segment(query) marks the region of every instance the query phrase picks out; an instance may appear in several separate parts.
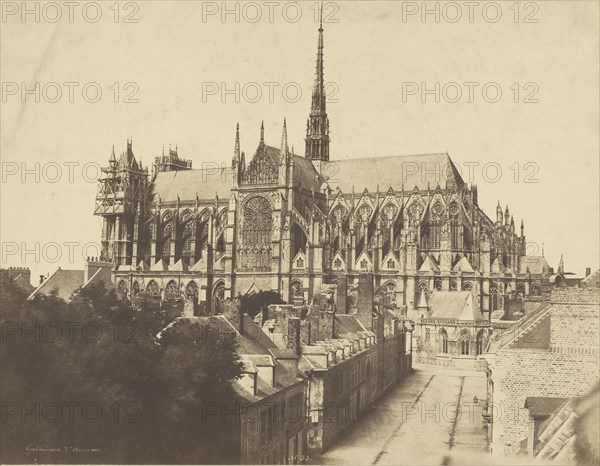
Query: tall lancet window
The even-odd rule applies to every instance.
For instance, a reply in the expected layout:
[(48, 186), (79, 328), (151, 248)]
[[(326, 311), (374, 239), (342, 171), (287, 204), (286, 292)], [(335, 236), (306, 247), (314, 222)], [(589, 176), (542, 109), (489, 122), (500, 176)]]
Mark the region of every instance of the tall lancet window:
[(460, 224), (459, 211), (458, 205), (454, 201), (449, 208), (450, 233), (451, 241), (451, 246), (452, 250), (461, 249), (463, 248), (463, 244), (462, 225)]
[(244, 206), (242, 234), (242, 248), (241, 252), (242, 268), (257, 271), (269, 271), (271, 266), (271, 247), (273, 220), (272, 219), (272, 210), (269, 201), (261, 196), (255, 196), (248, 200)]

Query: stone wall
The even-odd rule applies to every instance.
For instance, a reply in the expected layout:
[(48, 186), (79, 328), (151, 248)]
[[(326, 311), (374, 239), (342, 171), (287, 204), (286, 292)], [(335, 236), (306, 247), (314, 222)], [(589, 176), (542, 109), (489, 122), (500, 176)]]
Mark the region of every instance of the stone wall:
[(494, 422), (493, 427), (493, 448), (495, 452), (513, 453), (519, 449), (519, 443), (529, 435), (529, 411), (524, 408), (525, 398), (530, 397), (552, 397), (567, 398), (585, 395), (600, 378), (598, 363), (600, 345), (599, 310), (599, 290), (561, 289), (553, 292), (551, 298), (552, 307), (549, 311), (550, 321), (550, 343), (547, 349), (506, 348), (499, 351), (491, 365), (493, 386), (492, 413)]

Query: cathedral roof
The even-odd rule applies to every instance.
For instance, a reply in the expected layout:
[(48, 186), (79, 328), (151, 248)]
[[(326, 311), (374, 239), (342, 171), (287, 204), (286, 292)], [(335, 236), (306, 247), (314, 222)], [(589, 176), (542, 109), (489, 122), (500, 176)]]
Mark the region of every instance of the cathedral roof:
[(403, 185), (405, 190), (412, 190), (416, 187), (420, 190), (435, 189), (439, 183), (441, 189), (450, 189), (455, 188), (459, 190), (463, 188), (464, 182), (448, 154), (425, 154), (421, 155), (414, 155), (337, 160), (328, 163), (333, 167), (328, 170), (329, 180), (329, 186), (333, 189), (340, 188), (343, 193), (350, 193), (354, 189), (359, 192), (366, 188), (369, 192), (386, 191), (391, 187), (394, 191), (400, 191)]
[(520, 268), (519, 273), (527, 273), (527, 268), (531, 274), (548, 274), (550, 267), (544, 256), (526, 256), (521, 258), (520, 264)]
[(315, 186), (315, 191), (319, 191), (321, 186), (322, 178), (314, 167), (313, 163), (310, 160), (298, 155), (294, 155), (293, 162), (296, 169), (293, 180), (296, 185), (300, 184), (304, 189), (309, 189), (313, 186)]
[(152, 186), (151, 197), (151, 202), (157, 202), (159, 195), (161, 200), (165, 202), (176, 201), (178, 196), (183, 201), (195, 200), (197, 195), (199, 199), (214, 199), (216, 194), (222, 199), (229, 199), (234, 173), (232, 168), (219, 168), (172, 171), (158, 173)]

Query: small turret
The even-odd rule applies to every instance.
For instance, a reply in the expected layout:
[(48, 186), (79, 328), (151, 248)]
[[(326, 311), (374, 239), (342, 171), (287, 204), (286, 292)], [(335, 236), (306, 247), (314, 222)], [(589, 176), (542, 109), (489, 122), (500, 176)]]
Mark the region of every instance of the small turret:
[(236, 133), (234, 147), (234, 155), (232, 161), (232, 168), (235, 170), (239, 163), (241, 158), (240, 145), (239, 123), (237, 123), (236, 128)]
[(497, 217), (496, 221), (497, 225), (501, 225), (503, 220), (502, 209), (500, 205), (500, 204), (499, 200), (498, 203), (496, 211)]
[(506, 207), (504, 215), (504, 222), (505, 226), (509, 226), (510, 222), (510, 214), (508, 205), (506, 205)]
[(515, 232), (515, 225), (513, 216), (511, 214), (510, 223), (510, 230), (513, 235)]
[(114, 144), (112, 146), (112, 152), (109, 160), (110, 168), (114, 170), (116, 169), (117, 165), (117, 161), (115, 153)]
[(260, 143), (263, 144), (264, 144), (264, 119), (261, 123), (261, 130)]
[(522, 218), (520, 228), (521, 233), (521, 237), (522, 237), (526, 236), (524, 234), (524, 223)]
[(563, 254), (561, 254), (560, 260), (558, 266), (558, 274), (560, 275), (564, 275), (564, 261)]
[(284, 163), (286, 159), (289, 152), (288, 142), (287, 125), (286, 118), (284, 118), (282, 134), (281, 146), (280, 153), (280, 159), (281, 163)]

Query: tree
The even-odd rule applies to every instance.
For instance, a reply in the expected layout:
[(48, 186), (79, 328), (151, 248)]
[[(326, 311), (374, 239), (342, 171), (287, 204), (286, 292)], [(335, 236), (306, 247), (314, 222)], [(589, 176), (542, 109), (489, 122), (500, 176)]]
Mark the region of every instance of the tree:
[[(219, 457), (207, 454), (228, 437), (219, 434), (225, 426), (214, 426), (202, 421), (203, 402), (221, 403), (236, 398), (229, 382), (239, 376), (241, 369), (233, 336), (213, 330), (207, 331), (201, 319), (177, 319), (162, 332), (168, 318), (159, 306), (143, 305), (138, 310), (102, 286), (92, 286), (79, 290), (68, 303), (52, 294), (27, 301), (24, 293), (3, 277), (0, 290), (2, 337), (1, 357), (2, 373), (0, 388), (3, 410), (1, 439), (3, 463), (211, 463)], [(96, 451), (79, 453), (69, 448), (92, 449)], [(56, 407), (61, 408), (62, 416), (55, 421)], [(23, 407), (29, 410), (23, 423)], [(62, 451), (38, 451), (57, 448)]]

